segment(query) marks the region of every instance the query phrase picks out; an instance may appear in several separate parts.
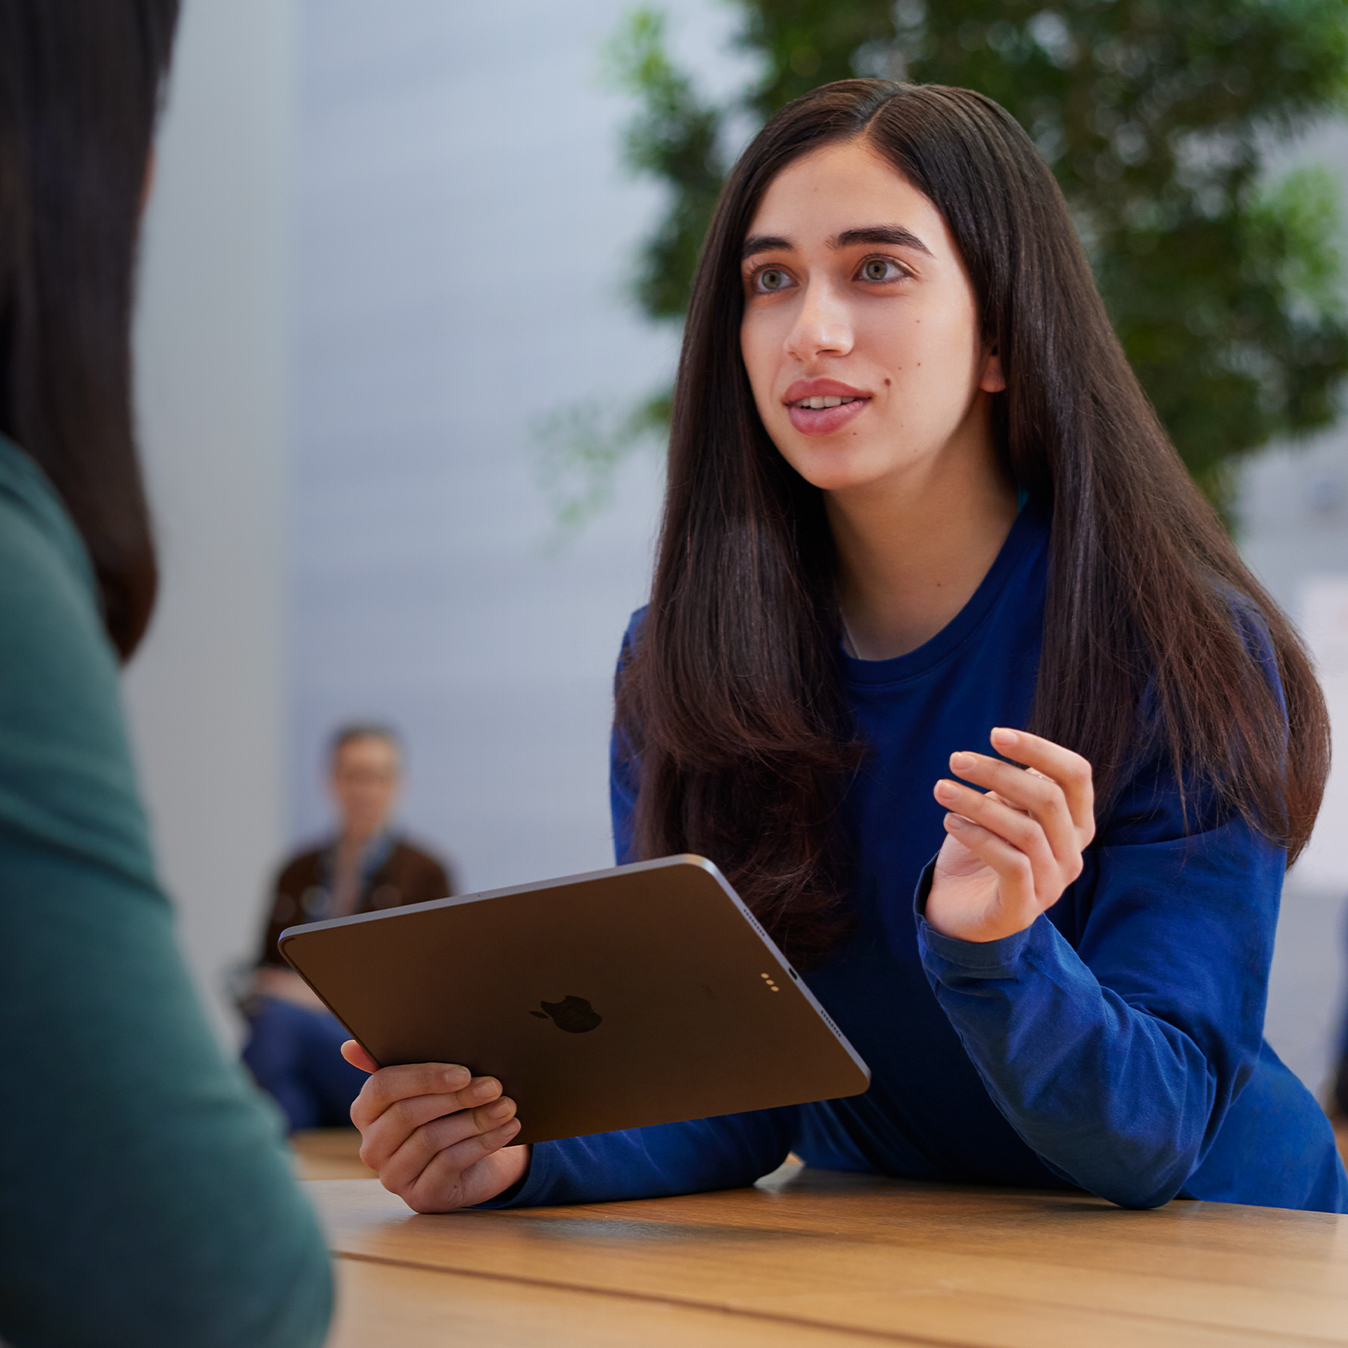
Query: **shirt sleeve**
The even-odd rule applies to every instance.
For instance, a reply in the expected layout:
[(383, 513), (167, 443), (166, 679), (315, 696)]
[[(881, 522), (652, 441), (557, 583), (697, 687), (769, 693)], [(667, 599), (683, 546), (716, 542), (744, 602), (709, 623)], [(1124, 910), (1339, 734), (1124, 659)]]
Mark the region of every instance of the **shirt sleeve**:
[(320, 1230), (291, 1178), (276, 1114), (221, 1051), (205, 1021), (177, 948), (171, 911), (156, 882), (118, 704), (116, 665), (86, 580), (32, 516), (0, 494), (0, 913), (5, 972), (0, 987), (10, 1104), (0, 1115), (0, 1338), (49, 1348), (116, 1348), (164, 1344), (192, 1348), (317, 1348), (324, 1338), (331, 1301), (331, 1277)]
[(538, 1206), (657, 1197), (748, 1186), (780, 1166), (790, 1151), (797, 1111), (795, 1106), (534, 1144), (528, 1174), (516, 1187), (480, 1206), (488, 1208)]
[(1178, 1195), (1214, 1140), (1229, 1107), (1249, 1078), (1260, 1052), (1268, 973), (1285, 861), (1284, 853), (1238, 819), (1190, 836), (1098, 846), (1087, 853), (1085, 872), (1052, 911), (1018, 934), (983, 944), (940, 936), (921, 917), (933, 866), (925, 871), (917, 894), (919, 947), (931, 987), (1000, 1111), (1047, 1166), (1068, 1181), (1126, 1207), (1155, 1207)]

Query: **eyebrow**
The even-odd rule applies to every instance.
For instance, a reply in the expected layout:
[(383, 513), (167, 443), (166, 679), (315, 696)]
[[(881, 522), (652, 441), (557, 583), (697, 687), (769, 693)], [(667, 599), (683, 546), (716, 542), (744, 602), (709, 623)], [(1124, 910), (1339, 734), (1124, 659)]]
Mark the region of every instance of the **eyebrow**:
[[(866, 227), (844, 231), (829, 241), (829, 248), (836, 250), (863, 244), (884, 244), (911, 248), (931, 256), (930, 249), (911, 231), (900, 225), (883, 225)], [(792, 251), (794, 246), (788, 238), (763, 235), (747, 237), (742, 249), (742, 261), (763, 252), (776, 251)]]
[(837, 249), (863, 244), (885, 244), (911, 248), (931, 256), (931, 252), (920, 238), (901, 225), (884, 225), (845, 231), (830, 242), (830, 246)]

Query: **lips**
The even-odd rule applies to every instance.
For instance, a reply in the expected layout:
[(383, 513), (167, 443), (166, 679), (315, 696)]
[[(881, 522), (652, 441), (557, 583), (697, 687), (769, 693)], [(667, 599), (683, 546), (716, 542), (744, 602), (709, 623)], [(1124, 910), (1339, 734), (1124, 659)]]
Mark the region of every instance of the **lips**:
[(832, 379), (797, 380), (789, 386), (783, 400), (787, 405), (789, 418), (795, 430), (808, 435), (826, 435), (836, 433), (862, 412), (870, 400), (870, 394)]

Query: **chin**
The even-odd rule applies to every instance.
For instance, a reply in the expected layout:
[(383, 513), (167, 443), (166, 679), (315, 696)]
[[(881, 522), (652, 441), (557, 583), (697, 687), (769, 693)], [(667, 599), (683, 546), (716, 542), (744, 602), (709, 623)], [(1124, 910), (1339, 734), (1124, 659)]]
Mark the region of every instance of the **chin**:
[(779, 451), (791, 466), (810, 484), (822, 491), (836, 492), (867, 487), (881, 480), (894, 469), (894, 463), (882, 461), (882, 456), (854, 444), (848, 445), (840, 435), (837, 444), (825, 439), (811, 439), (807, 445), (791, 444), (789, 452)]

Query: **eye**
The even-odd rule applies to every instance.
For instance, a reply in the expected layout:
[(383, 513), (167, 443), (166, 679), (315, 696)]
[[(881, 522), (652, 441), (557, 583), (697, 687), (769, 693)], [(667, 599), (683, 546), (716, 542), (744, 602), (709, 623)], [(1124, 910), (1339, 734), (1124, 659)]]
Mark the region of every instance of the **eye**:
[(910, 274), (894, 259), (883, 257), (877, 257), (865, 260), (860, 270), (861, 279), (870, 282), (887, 282), (906, 278)]
[(789, 275), (783, 269), (772, 267), (766, 267), (754, 274), (753, 281), (753, 287), (756, 293), (765, 294), (776, 293), (788, 287), (791, 283)]

